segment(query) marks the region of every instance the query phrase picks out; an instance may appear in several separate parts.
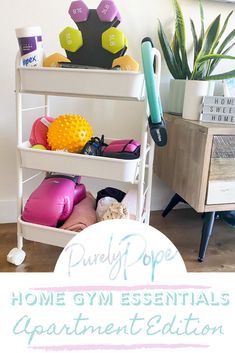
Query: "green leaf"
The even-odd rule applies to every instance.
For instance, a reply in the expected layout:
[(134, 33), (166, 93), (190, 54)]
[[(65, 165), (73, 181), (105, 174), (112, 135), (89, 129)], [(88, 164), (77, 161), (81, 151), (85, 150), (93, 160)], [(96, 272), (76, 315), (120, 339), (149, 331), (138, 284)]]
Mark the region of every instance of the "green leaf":
[[(231, 56), (222, 54), (208, 54), (210, 55), (206, 55), (202, 57), (198, 60), (198, 63), (209, 62), (213, 59), (215, 59), (219, 61), (222, 60), (235, 60), (235, 56)], [(209, 76), (210, 74), (210, 72), (207, 72), (209, 73), (204, 76)]]
[(206, 76), (205, 79), (206, 80), (220, 80), (232, 78), (235, 78), (235, 70), (233, 70), (231, 71), (215, 75)]
[(188, 65), (186, 49), (186, 45), (185, 28), (184, 20), (181, 8), (179, 4), (178, 0), (173, 0), (174, 2), (175, 11), (176, 15), (175, 24), (175, 31), (177, 38), (179, 46), (179, 49), (181, 53), (182, 63), (182, 71), (187, 78), (190, 74), (190, 70)]
[(174, 2), (176, 16), (175, 23), (175, 30), (176, 34), (180, 47), (185, 49), (185, 41), (186, 43), (185, 34), (185, 27), (184, 20), (183, 16), (182, 11), (178, 2), (178, 0), (173, 0)]
[(204, 63), (197, 63), (196, 70), (194, 68), (194, 70), (190, 78), (192, 80), (203, 80), (206, 75), (207, 70), (208, 66), (207, 64), (209, 63), (206, 62), (202, 62)]
[(226, 37), (220, 46), (217, 51), (217, 53), (221, 53), (226, 46), (232, 41), (235, 36), (235, 30), (232, 30)]
[(201, 48), (205, 32), (204, 25), (204, 12), (202, 2), (201, 0), (199, 1), (200, 11), (200, 15), (201, 25), (201, 29), (200, 36), (198, 42), (199, 50), (200, 52)]
[[(228, 52), (233, 46), (234, 45), (230, 46), (226, 49), (225, 48), (231, 41), (235, 36), (235, 30), (233, 30), (233, 31), (229, 33), (220, 46), (217, 51), (218, 54), (222, 53), (224, 54)], [(216, 59), (212, 61), (209, 68), (208, 73), (209, 74), (213, 71), (218, 64), (220, 60)], [(224, 53), (223, 51), (224, 49)]]
[(178, 66), (172, 50), (169, 43), (167, 38), (164, 32), (160, 21), (159, 20), (158, 36), (161, 46), (164, 57), (169, 70), (172, 75), (175, 79), (183, 79), (185, 78), (180, 67)]
[[(218, 35), (220, 23), (220, 16), (222, 15), (218, 15), (214, 21), (208, 27), (203, 40), (202, 47), (195, 62), (195, 63), (191, 77), (192, 80), (198, 79), (198, 76), (201, 77), (204, 75), (208, 76), (209, 62), (205, 62), (203, 65), (199, 63), (199, 59), (205, 55), (211, 54), (211, 50), (216, 39)], [(200, 72), (196, 72), (199, 70), (200, 68)], [(197, 65), (200, 64), (200, 67)]]
[(182, 72), (182, 61), (180, 55), (179, 49), (179, 45), (176, 34), (175, 32), (174, 35), (172, 43), (172, 48), (175, 58), (176, 61), (179, 68), (180, 66), (181, 70)]
[(231, 11), (228, 15), (226, 19), (222, 28), (222, 29), (218, 35), (217, 39), (212, 49), (212, 53), (218, 45), (219, 43), (219, 41), (224, 33), (227, 27), (228, 22), (230, 18), (233, 13), (233, 11)]
[(202, 57), (198, 60), (198, 63), (201, 63), (209, 60), (216, 59), (226, 59), (235, 60), (235, 56), (232, 56), (220, 54), (209, 54), (207, 55), (206, 55)]
[(211, 23), (206, 32), (204, 37), (201, 50), (199, 54), (199, 58), (204, 55), (206, 55), (210, 53), (215, 41), (217, 38), (219, 30), (220, 23), (220, 19), (221, 15), (218, 15), (215, 20)]
[(195, 63), (199, 50), (198, 40), (196, 32), (194, 23), (192, 19), (190, 19), (191, 29), (193, 38), (194, 52), (194, 63)]
[(226, 54), (228, 52), (234, 47), (235, 43), (235, 42), (231, 44), (227, 49), (222, 52), (222, 54)]
[[(210, 74), (214, 71), (215, 67), (219, 64), (220, 60), (221, 59), (214, 59), (211, 64), (210, 67), (210, 69), (209, 74)], [(227, 54), (234, 46), (235, 44), (235, 42), (232, 44), (221, 53), (223, 55)]]

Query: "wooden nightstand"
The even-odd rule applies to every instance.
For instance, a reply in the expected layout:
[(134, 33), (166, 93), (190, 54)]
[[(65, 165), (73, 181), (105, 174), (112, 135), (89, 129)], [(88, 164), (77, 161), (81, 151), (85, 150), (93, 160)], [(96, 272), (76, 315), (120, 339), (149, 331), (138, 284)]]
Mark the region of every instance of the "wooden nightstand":
[(169, 114), (165, 114), (165, 118), (168, 134), (168, 143), (165, 147), (156, 149), (155, 173), (176, 193), (167, 209), (163, 215), (165, 215), (182, 199), (186, 202), (198, 212), (205, 212), (199, 256), (199, 261), (203, 260), (212, 231), (215, 217), (217, 211), (235, 210), (235, 125), (204, 123), (197, 121), (186, 120)]

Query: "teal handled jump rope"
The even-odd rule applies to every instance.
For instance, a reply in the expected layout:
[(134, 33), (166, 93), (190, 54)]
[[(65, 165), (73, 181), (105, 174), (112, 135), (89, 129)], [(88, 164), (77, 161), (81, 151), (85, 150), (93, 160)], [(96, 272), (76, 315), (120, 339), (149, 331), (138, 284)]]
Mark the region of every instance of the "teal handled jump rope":
[(156, 84), (156, 80), (155, 76), (157, 64), (158, 64), (158, 83), (160, 80), (160, 56), (159, 52), (155, 49), (151, 40), (148, 36), (142, 40), (141, 47), (142, 59), (144, 75), (147, 95), (150, 113), (148, 120), (149, 123), (150, 133), (153, 139), (157, 146), (162, 146), (166, 145), (167, 141), (167, 133), (165, 124), (163, 116), (163, 112), (159, 92), (159, 88)]

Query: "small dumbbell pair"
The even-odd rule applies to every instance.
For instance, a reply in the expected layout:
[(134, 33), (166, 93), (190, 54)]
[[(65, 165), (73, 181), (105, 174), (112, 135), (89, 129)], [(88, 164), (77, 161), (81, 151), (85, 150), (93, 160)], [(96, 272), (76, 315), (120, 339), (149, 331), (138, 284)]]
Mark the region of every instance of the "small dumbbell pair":
[[(121, 21), (121, 17), (115, 4), (112, 0), (102, 0), (98, 6), (96, 10), (98, 16), (101, 22), (112, 22), (116, 17), (119, 22)], [(89, 15), (89, 11), (90, 11), (85, 3), (81, 0), (75, 0), (77, 1), (72, 1), (72, 2), (69, 9), (69, 13), (72, 19), (77, 23), (87, 21)]]
[[(128, 45), (127, 40), (123, 32), (115, 27), (111, 27), (103, 32), (101, 38), (101, 42), (103, 49), (104, 49), (113, 54), (115, 54), (121, 50)], [(61, 47), (66, 50), (71, 52), (75, 52), (80, 49), (83, 45), (83, 39), (82, 32), (78, 29), (73, 28), (68, 26), (59, 35)]]

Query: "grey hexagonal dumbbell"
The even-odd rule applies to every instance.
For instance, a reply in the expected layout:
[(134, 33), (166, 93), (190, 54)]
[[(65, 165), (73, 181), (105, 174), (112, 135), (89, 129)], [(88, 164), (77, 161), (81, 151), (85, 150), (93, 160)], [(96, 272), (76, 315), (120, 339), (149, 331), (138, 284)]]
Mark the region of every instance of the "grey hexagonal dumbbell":
[(99, 18), (102, 22), (109, 22), (113, 21), (115, 17), (120, 21), (121, 21), (121, 17), (115, 4), (113, 1), (114, 0), (102, 0), (98, 6), (97, 9), (97, 14)]
[(87, 20), (89, 14), (89, 10), (86, 4), (81, 0), (75, 0), (77, 1), (72, 1), (72, 2), (69, 8), (69, 11), (68, 11), (72, 19), (76, 22), (83, 22)]

